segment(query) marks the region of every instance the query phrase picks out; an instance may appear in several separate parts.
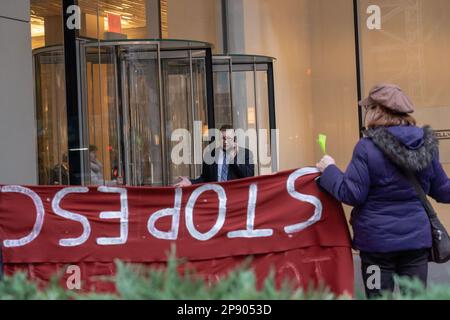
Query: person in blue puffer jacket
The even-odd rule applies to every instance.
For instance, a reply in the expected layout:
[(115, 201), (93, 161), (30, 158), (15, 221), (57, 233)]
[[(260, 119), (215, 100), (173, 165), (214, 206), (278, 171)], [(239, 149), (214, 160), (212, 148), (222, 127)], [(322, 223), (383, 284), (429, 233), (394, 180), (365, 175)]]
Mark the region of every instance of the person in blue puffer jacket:
[[(410, 114), (414, 112), (413, 104), (398, 86), (389, 84), (381, 84), (373, 88), (367, 98), (359, 104), (366, 109), (365, 125), (368, 129), (364, 131), (364, 136), (356, 145), (351, 162), (344, 174), (335, 164), (335, 160), (329, 156), (325, 156), (317, 165), (322, 174), (319, 180), (319, 185), (339, 201), (354, 207), (350, 222), (354, 232), (353, 248), (360, 251), (362, 273), (366, 294), (370, 298), (377, 297), (384, 291), (394, 291), (394, 275), (418, 278), (426, 285), (427, 281), (429, 249), (432, 245), (431, 228), (427, 214), (413, 186), (403, 173), (405, 169), (415, 173), (426, 193), (440, 203), (450, 203), (450, 181), (439, 160), (438, 142), (431, 128), (427, 126), (420, 128), (416, 126), (416, 121)], [(374, 281), (373, 275), (379, 269), (379, 281)]]

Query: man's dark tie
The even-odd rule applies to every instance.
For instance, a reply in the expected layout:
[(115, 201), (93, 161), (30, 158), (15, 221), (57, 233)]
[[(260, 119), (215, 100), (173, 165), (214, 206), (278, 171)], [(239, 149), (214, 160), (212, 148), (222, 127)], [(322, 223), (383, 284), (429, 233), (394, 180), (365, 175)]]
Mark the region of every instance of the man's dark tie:
[(228, 164), (226, 163), (227, 155), (225, 151), (223, 154), (223, 161), (221, 173), (220, 178), (221, 176), (221, 181), (227, 181), (228, 179)]

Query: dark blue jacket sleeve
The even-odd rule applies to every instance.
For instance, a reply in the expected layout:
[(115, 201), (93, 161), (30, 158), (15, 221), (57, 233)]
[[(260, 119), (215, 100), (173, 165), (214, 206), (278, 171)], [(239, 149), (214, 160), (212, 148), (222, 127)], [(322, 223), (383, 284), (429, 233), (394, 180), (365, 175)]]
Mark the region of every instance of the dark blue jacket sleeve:
[(193, 179), (190, 179), (191, 183), (194, 184), (198, 184), (207, 182), (207, 169), (206, 164), (203, 160), (202, 165), (202, 171), (201, 175), (197, 178)]
[(433, 178), (431, 182), (431, 186), (429, 195), (437, 201), (441, 203), (450, 203), (450, 181), (439, 160), (439, 155), (433, 160), (433, 168), (434, 174)]
[(242, 178), (253, 177), (254, 175), (254, 162), (252, 152), (248, 149), (244, 149), (243, 153), (244, 157), (244, 163), (240, 163), (239, 158), (240, 157), (236, 156), (232, 164), (230, 164), (229, 168), (234, 171), (236, 177), (238, 178)]
[(364, 140), (362, 140), (356, 145), (352, 159), (345, 173), (342, 172), (337, 166), (333, 165), (327, 167), (320, 178), (320, 186), (330, 193), (332, 195), (339, 201), (352, 206), (359, 206), (365, 202), (370, 188), (370, 178), (368, 168), (368, 158)]

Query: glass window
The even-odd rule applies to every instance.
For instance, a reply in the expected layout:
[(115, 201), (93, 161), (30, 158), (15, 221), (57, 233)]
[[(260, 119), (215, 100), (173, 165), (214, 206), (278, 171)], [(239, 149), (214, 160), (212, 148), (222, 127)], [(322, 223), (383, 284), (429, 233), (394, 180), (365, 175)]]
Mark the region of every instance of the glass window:
[[(192, 72), (193, 94), (192, 102), (193, 104), (194, 116), (192, 120), (194, 122), (194, 127), (192, 131), (193, 151), (193, 155), (192, 159), (194, 164), (193, 169), (194, 178), (201, 174), (202, 166), (203, 149), (208, 145), (209, 141), (206, 139), (202, 140), (208, 136), (208, 123), (207, 100), (206, 75), (206, 66), (205, 51), (197, 51), (193, 50), (191, 56), (192, 60)], [(195, 123), (199, 124), (195, 127)]]
[(82, 25), (79, 35), (86, 38), (106, 40), (131, 39), (158, 38), (158, 36), (155, 37), (152, 28), (158, 28), (159, 18), (160, 13), (154, 11), (159, 9), (156, 1), (140, 0), (99, 0), (95, 1), (89, 0), (77, 0), (82, 12)]
[(113, 47), (104, 46), (100, 50), (96, 47), (87, 47), (83, 57), (85, 64), (83, 78), (86, 90), (84, 94), (84, 104), (87, 108), (87, 123), (84, 128), (88, 133), (88, 155), (89, 171), (86, 183), (96, 185), (114, 185), (123, 183), (123, 164), (121, 150), (121, 142), (120, 138), (122, 127), (120, 121), (118, 103), (118, 92), (116, 84), (116, 53)]
[(57, 45), (63, 45), (62, 7), (62, 0), (30, 0), (30, 26), (32, 45), (33, 49), (46, 46)]
[[(132, 42), (122, 41), (94, 42), (82, 44), (83, 87), (83, 105), (88, 116), (86, 125), (84, 129), (88, 138), (86, 144), (90, 149), (87, 169), (90, 173), (87, 183), (113, 185), (124, 183), (137, 186), (150, 185), (165, 185), (174, 183), (179, 176), (197, 177), (201, 173), (202, 135), (207, 133), (206, 79), (205, 50), (177, 50), (176, 44), (184, 48), (184, 42), (171, 41), (167, 43), (148, 41)], [(189, 142), (189, 162), (178, 163), (172, 159), (172, 153), (179, 144), (179, 140), (172, 141), (172, 135), (176, 129), (187, 130)], [(193, 166), (194, 154), (199, 155), (199, 164)]]
[[(450, 24), (448, 17), (450, 10), (450, 1), (442, 0), (413, 0), (409, 1), (367, 0), (359, 0), (361, 21), (360, 27), (364, 94), (367, 94), (372, 86), (381, 82), (389, 82), (397, 84), (410, 96), (416, 108), (414, 115), (417, 119), (420, 125), (430, 124), (441, 138), (440, 143), (440, 159), (444, 164), (446, 171), (450, 171), (450, 113), (450, 64), (448, 58), (450, 51), (450, 40), (449, 36)], [(366, 10), (369, 5), (378, 5), (381, 9), (382, 22), (380, 30), (369, 30), (366, 25)], [(447, 210), (442, 205), (436, 204), (436, 208), (438, 212)], [(443, 215), (443, 220), (449, 226), (450, 220)]]
[(269, 106), (269, 102), (268, 91), (269, 93), (267, 71), (256, 71), (255, 77), (256, 81), (257, 116), (258, 130), (258, 160), (260, 172), (260, 175), (268, 174), (272, 173), (272, 161), (271, 157), (272, 153), (271, 146), (271, 134), (270, 127)]
[[(379, 5), (382, 13), (382, 21), (381, 30), (369, 30), (366, 25), (366, 20), (361, 18), (361, 41), (363, 77), (363, 86), (366, 95), (373, 85), (382, 82), (389, 82), (397, 84), (410, 96), (417, 108), (415, 116), (422, 125), (426, 124), (443, 133), (450, 133), (450, 93), (447, 89), (450, 85), (450, 65), (446, 56), (450, 53), (450, 41), (447, 30), (450, 30), (450, 21), (446, 13), (450, 12), (450, 2), (443, 0), (422, 0), (391, 2), (393, 1), (374, 1), (362, 0), (360, 3), (361, 17), (367, 17), (366, 10), (369, 5)], [(447, 163), (450, 170), (450, 139), (442, 139), (440, 145), (441, 161)]]
[[(161, 24), (163, 28), (162, 32), (167, 36), (167, 4), (166, 0), (162, 0), (160, 4), (155, 0), (78, 0), (78, 4), (81, 10), (81, 28), (78, 35), (83, 38), (107, 40), (130, 39), (159, 38), (159, 28)], [(62, 11), (62, 0), (31, 0), (30, 26), (32, 39), (32, 47), (35, 48), (59, 44), (63, 44)]]
[(38, 179), (40, 184), (49, 185), (69, 185), (69, 170), (67, 124), (65, 74), (62, 20), (61, 16), (62, 6), (60, 1), (40, 0), (30, 0), (30, 27), (34, 64), (35, 97), (36, 109), (37, 131), (38, 163)]
[(255, 175), (259, 175), (259, 172), (257, 164), (258, 146), (256, 131), (257, 127), (255, 92), (254, 74), (253, 71), (238, 71), (232, 73), (232, 90), (233, 112), (233, 125), (235, 129), (243, 129), (247, 134), (244, 141), (238, 141), (240, 147), (244, 147), (248, 149), (252, 152), (255, 165)]
[(219, 129), (224, 125), (233, 125), (232, 112), (231, 98), (230, 81), (230, 73), (227, 71), (216, 71), (213, 73), (214, 85), (214, 111), (216, 127)]
[(124, 147), (127, 183), (129, 185), (164, 185), (164, 177), (163, 150), (164, 142), (161, 135), (161, 126), (159, 72), (157, 56), (157, 48), (154, 44), (145, 46), (132, 46), (124, 47), (120, 56), (122, 80), (122, 110), (125, 123), (124, 130)]
[(255, 166), (255, 173), (260, 175), (270, 173), (274, 170), (271, 157), (272, 151), (270, 124), (268, 70), (273, 58), (267, 57), (244, 55), (236, 55), (232, 56), (214, 56), (213, 68), (215, 103), (215, 117), (216, 127), (219, 128), (223, 125), (230, 124), (236, 129), (241, 129), (246, 134), (245, 139), (240, 138), (238, 142), (240, 146), (249, 149), (252, 153)]
[[(200, 139), (204, 132), (204, 126), (207, 126), (205, 75), (205, 64), (204, 51), (200, 52), (194, 51), (162, 51), (162, 65), (164, 106), (166, 121), (167, 150), (169, 175), (169, 183), (174, 183), (179, 176), (197, 177), (201, 172), (201, 164), (192, 166), (185, 163), (179, 164), (175, 163), (171, 157), (173, 149), (180, 141), (172, 141), (171, 137), (173, 132), (178, 129), (186, 129), (191, 133), (190, 146), (190, 162), (194, 162), (194, 156), (196, 153), (201, 155), (202, 144), (197, 144), (196, 134), (200, 134)], [(195, 121), (198, 121), (199, 126), (195, 127)], [(201, 132), (195, 132), (198, 128)]]
[(38, 160), (39, 164), (38, 169), (39, 183), (48, 185), (65, 184), (69, 184), (68, 159), (66, 105), (64, 73), (64, 63), (63, 48), (49, 52), (35, 53), (35, 63), (36, 69), (35, 74), (37, 90), (36, 102), (37, 106), (38, 153)]

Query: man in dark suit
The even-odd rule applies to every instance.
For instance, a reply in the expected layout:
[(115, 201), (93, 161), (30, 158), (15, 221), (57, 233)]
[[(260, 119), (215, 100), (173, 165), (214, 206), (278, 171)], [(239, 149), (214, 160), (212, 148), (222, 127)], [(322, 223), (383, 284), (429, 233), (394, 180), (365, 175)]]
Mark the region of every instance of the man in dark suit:
[(209, 182), (221, 182), (255, 176), (254, 175), (254, 165), (251, 152), (245, 148), (238, 148), (238, 146), (233, 128), (230, 126), (226, 125), (221, 127), (222, 147), (212, 151), (211, 156), (216, 160), (210, 164), (203, 161), (202, 168), (202, 175), (196, 179), (190, 179), (187, 177), (180, 177), (180, 181), (174, 187), (185, 187), (194, 184)]

